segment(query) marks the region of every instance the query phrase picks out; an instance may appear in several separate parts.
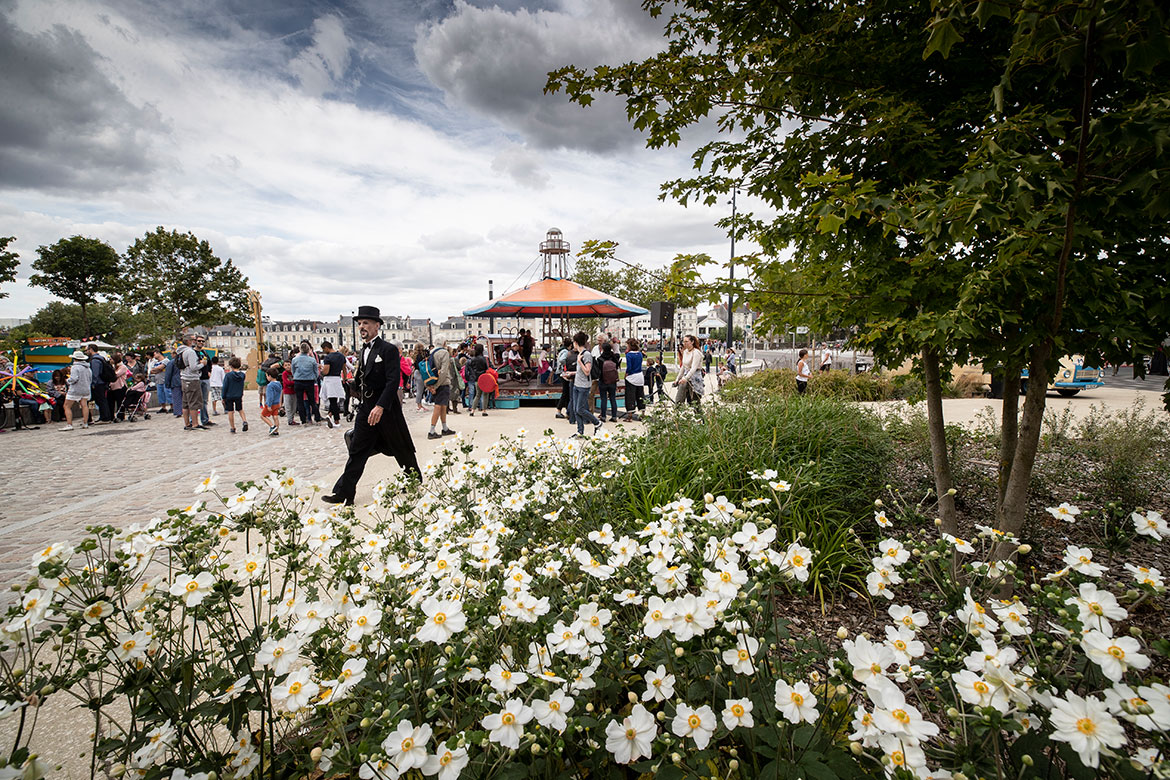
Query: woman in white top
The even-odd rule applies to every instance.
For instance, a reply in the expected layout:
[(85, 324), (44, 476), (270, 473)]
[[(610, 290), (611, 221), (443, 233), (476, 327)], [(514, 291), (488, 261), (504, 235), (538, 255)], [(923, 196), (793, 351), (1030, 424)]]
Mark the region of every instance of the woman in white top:
[(703, 355), (699, 347), (697, 339), (693, 336), (688, 335), (684, 337), (684, 349), (679, 362), (679, 373), (673, 385), (678, 388), (675, 399), (676, 403), (687, 401), (698, 404), (703, 393)]
[(799, 353), (799, 360), (797, 366), (797, 372), (796, 381), (798, 394), (805, 394), (811, 373), (808, 358), (808, 350), (802, 349)]
[(832, 366), (832, 354), (827, 343), (823, 345), (823, 355), (819, 370), (823, 372), (828, 372)]

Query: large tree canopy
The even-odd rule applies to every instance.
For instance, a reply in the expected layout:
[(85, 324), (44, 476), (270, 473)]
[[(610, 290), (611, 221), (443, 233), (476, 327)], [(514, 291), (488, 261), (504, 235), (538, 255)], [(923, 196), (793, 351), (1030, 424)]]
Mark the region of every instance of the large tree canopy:
[(117, 252), (108, 244), (101, 240), (79, 236), (62, 239), (50, 246), (38, 247), (38, 259), (33, 262), (33, 268), (40, 272), (30, 275), (30, 283), (44, 288), (54, 295), (76, 303), (80, 308), (83, 329), (88, 335), (90, 328), (87, 317), (87, 307), (111, 291), (117, 278), (119, 259)]
[(201, 240), (192, 234), (159, 227), (138, 240), (127, 250), (119, 291), (119, 298), (138, 314), (151, 320), (158, 329), (174, 333), (191, 326), (205, 326), (229, 322), (242, 325), (250, 322), (247, 294), (248, 281), (230, 259), (225, 261), (217, 257), (206, 240)]
[[(1161, 184), (1170, 170), (1170, 52), (1165, 5), (1148, 0), (1027, 0), (1011, 4), (989, 0), (861, 0), (833, 3), (743, 3), (724, 0), (644, 0), (649, 14), (670, 13), (667, 49), (645, 61), (585, 70), (570, 66), (550, 74), (548, 88), (587, 105), (599, 91), (624, 96), (630, 118), (653, 147), (680, 142), (683, 129), (712, 116), (721, 134), (694, 152), (695, 176), (664, 184), (664, 197), (713, 203), (735, 186), (767, 204), (769, 213), (740, 216), (735, 232), (753, 238), (763, 251), (745, 261), (750, 273), (738, 287), (767, 324), (800, 320), (816, 327), (850, 326), (888, 363), (915, 356), (927, 380), (933, 429), (940, 434), (934, 465), (944, 519), (953, 525), (938, 383), (950, 362), (975, 358), (1002, 367), (1010, 379), (1026, 366), (1033, 377), (1051, 375), (1056, 359), (1069, 352), (1119, 359), (1149, 349), (1170, 331), (1166, 217), (1170, 215), (1170, 190)], [(1005, 403), (999, 523), (1006, 531), (1019, 529), (1044, 406), (1044, 382), (1032, 382), (1017, 436), (1015, 394)], [(680, 268), (676, 277), (695, 279), (696, 269)]]

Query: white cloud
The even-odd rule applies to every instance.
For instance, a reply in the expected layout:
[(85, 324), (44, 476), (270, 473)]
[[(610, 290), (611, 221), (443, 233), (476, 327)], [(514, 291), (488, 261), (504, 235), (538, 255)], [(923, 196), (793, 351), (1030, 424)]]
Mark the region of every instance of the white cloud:
[[(659, 182), (686, 174), (690, 162), (681, 151), (591, 153), (589, 145), (519, 143), (508, 120), (472, 120), (455, 105), (396, 113), (398, 103), (380, 105), (353, 100), (358, 60), (370, 61), (368, 38), (358, 45), (351, 13), (305, 18), (289, 29), (312, 30), (312, 42), (303, 52), (222, 12), (209, 13), (205, 32), (197, 3), (163, 26), (136, 12), (135, 0), (121, 14), (105, 0), (24, 0), (6, 16), (19, 34), (37, 40), (72, 40), (93, 52), (91, 79), (133, 118), (141, 175), (117, 179), (100, 195), (85, 183), (107, 171), (110, 155), (82, 148), (71, 160), (80, 177), (55, 187), (0, 181), (0, 235), (16, 235), (26, 280), (36, 247), (76, 233), (102, 238), (120, 251), (158, 225), (193, 232), (241, 268), (273, 317), (332, 317), (368, 302), (387, 312), (442, 319), (486, 298), (487, 279), (494, 279), (497, 295), (530, 280), (539, 242), (554, 224), (576, 248), (587, 238), (614, 238), (644, 265), (662, 265), (679, 252), (721, 252), (726, 240), (710, 225), (722, 213), (657, 201)], [(596, 51), (601, 36), (582, 8), (556, 12), (484, 12), (497, 26), (495, 41), (512, 53), (533, 39), (507, 25), (554, 33), (563, 41), (581, 40), (580, 51)], [(18, 284), (6, 288), (13, 296), (0, 301), (0, 317), (26, 316), (50, 298), (43, 291)], [(646, 28), (618, 21), (616, 4), (597, 5), (613, 18), (614, 55), (649, 37)], [(313, 51), (324, 91), (289, 77), (289, 62)], [(67, 93), (45, 93), (49, 125), (62, 128), (74, 99)], [(550, 42), (538, 41), (553, 66), (568, 57)], [(457, 28), (479, 12), (461, 4), (453, 12)], [(624, 127), (580, 131), (586, 141), (601, 134), (633, 133)], [(414, 108), (425, 105), (425, 96), (406, 80)], [(535, 105), (527, 96), (516, 101), (522, 120)], [(467, 65), (488, 52), (477, 46), (468, 56)], [(395, 39), (393, 45), (410, 51), (412, 40)], [(48, 46), (47, 53), (64, 57), (62, 48)], [(102, 117), (123, 122), (115, 109)]]
[(343, 21), (337, 16), (331, 14), (315, 19), (312, 29), (312, 45), (297, 56), (290, 64), (289, 68), (309, 95), (320, 96), (333, 92), (344, 77), (351, 59), (351, 44), (345, 32)]

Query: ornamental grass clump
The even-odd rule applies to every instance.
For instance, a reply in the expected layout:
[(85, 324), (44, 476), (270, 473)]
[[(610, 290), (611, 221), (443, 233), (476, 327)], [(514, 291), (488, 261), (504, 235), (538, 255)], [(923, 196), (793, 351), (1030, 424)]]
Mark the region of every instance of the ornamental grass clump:
[[(1158, 764), (1170, 721), (1170, 691), (1151, 675), (1155, 652), (1125, 627), (1130, 612), (1163, 599), (1162, 575), (1140, 556), (1166, 532), (1162, 518), (1136, 512), (1125, 568), (1087, 548), (1068, 549), (1065, 568), (1001, 601), (997, 596), (1006, 575), (1022, 576), (1014, 563), (981, 564), (996, 533), (984, 528), (976, 539), (939, 538), (931, 528), (897, 530), (922, 508), (884, 507), (873, 513), (866, 588), (890, 622), (864, 632), (792, 633), (783, 614), (792, 599), (801, 599), (821, 551), (792, 530), (790, 511), (813, 485), (799, 471), (753, 470), (741, 497), (681, 492), (643, 512), (592, 514), (617, 479), (613, 464), (637, 458), (640, 439), (608, 435), (585, 443), (520, 432), (473, 460), (470, 444), (455, 442), (424, 469), (425, 481), (381, 483), (374, 506), (356, 512), (317, 504), (317, 490), (284, 471), (222, 491), (213, 476), (199, 484), (200, 502), (125, 530), (96, 526), (85, 540), (44, 548), (0, 627), (0, 715), (13, 744), (3, 777), (34, 776), (60, 756), (34, 756), (36, 714), (50, 698), (76, 698), (92, 716), (92, 774), (146, 778), (405, 777), (707, 777), (1052, 776), (1089, 767), (1115, 774)], [(951, 577), (953, 555), (962, 558), (962, 578)]]

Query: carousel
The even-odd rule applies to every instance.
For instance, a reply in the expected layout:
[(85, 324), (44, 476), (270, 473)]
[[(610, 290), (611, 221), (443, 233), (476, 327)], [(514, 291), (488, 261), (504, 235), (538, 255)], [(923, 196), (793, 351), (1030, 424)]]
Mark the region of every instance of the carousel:
[[(615, 319), (648, 315), (648, 309), (567, 279), (566, 267), (570, 248), (559, 229), (551, 228), (540, 246), (542, 278), (521, 288), (463, 311), (465, 317), (540, 320), (539, 336), (532, 334), (537, 344), (549, 344), (554, 361), (561, 338), (571, 336), (569, 320), (584, 318)], [(546, 385), (539, 382), (540, 368), (536, 354), (526, 354), (517, 362), (513, 345), (521, 346), (510, 332), (496, 332), (481, 338), (489, 364), (499, 373), (499, 399), (536, 399), (559, 396), (561, 389), (555, 375)]]

